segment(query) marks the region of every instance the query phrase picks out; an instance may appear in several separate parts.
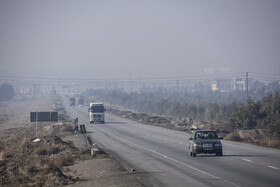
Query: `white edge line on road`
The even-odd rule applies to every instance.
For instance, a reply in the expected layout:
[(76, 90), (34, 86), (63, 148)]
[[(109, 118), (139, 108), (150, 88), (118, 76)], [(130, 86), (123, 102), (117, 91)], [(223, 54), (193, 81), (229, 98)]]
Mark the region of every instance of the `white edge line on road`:
[(272, 166), (268, 165), (270, 166), (266, 166), (268, 167), (276, 170), (279, 170), (279, 168)]
[(162, 157), (170, 160), (185, 166), (194, 170), (208, 176), (213, 178), (219, 180), (223, 181), (234, 186), (240, 186), (236, 184), (229, 181), (216, 176), (201, 170), (185, 163), (180, 161), (167, 156), (154, 150), (137, 144), (131, 141), (124, 138), (118, 136), (110, 132), (99, 127), (95, 126), (97, 128), (102, 131), (106, 131), (105, 132), (110, 134), (116, 137), (121, 140), (136, 146), (149, 151), (161, 156)]

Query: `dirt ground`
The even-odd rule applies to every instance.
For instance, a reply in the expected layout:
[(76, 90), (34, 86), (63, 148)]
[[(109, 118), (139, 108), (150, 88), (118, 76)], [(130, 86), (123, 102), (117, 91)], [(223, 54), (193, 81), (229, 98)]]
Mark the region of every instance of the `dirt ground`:
[[(73, 122), (69, 118), (63, 109), (58, 98), (53, 98), (46, 96), (32, 99), (27, 96), (18, 96), (12, 101), (0, 102), (0, 186), (101, 186), (143, 186), (139, 181), (136, 174), (128, 169), (124, 169), (119, 162), (111, 158), (93, 142), (93, 146), (90, 146), (85, 136), (79, 133), (75, 134)], [(35, 112), (36, 110), (41, 111), (58, 111), (60, 120), (57, 123), (43, 122), (38, 123), (37, 137), (36, 132), (35, 123), (30, 123), (30, 112)], [(93, 147), (93, 155), (91, 154), (90, 147)], [(33, 141), (38, 137), (40, 141)]]

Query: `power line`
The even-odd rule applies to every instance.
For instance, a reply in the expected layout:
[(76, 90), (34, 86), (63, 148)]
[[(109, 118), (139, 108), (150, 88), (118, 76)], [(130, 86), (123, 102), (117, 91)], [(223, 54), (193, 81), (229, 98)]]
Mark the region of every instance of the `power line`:
[[(15, 85), (29, 85), (33, 84), (50, 85), (56, 85), (60, 84), (67, 85), (74, 85), (89, 86), (95, 84), (99, 87), (108, 85), (124, 86), (126, 87), (131, 86), (131, 83), (136, 86), (139, 85), (147, 85), (151, 84), (166, 85), (181, 85), (190, 85), (198, 83), (209, 83), (215, 80), (231, 80), (235, 78), (244, 78), (244, 74), (238, 73), (233, 74), (226, 74), (204, 75), (192, 75), (177, 77), (147, 77), (145, 78), (143, 77), (123, 79), (98, 79), (82, 78), (78, 79), (70, 78), (58, 78), (52, 77), (48, 78), (44, 77), (35, 77), (13, 76), (0, 76), (0, 82), (9, 82)], [(268, 81), (278, 80), (275, 77), (265, 73), (250, 73), (251, 79), (254, 78), (261, 80)]]
[(255, 72), (249, 72), (247, 73), (254, 74), (265, 75), (276, 76), (280, 76), (280, 73), (278, 74), (267, 73)]
[(199, 78), (220, 77), (220, 78), (227, 77), (240, 76), (243, 74), (239, 73), (237, 74), (224, 74), (206, 75), (192, 75), (186, 76), (168, 77), (170, 76), (164, 77), (146, 77), (128, 78), (116, 78), (106, 79), (80, 78), (75, 78), (57, 77), (33, 77), (15, 76), (0, 76), (0, 79), (6, 78), (9, 79), (27, 79), (36, 80), (40, 79), (45, 80), (61, 80), (59, 81), (66, 80), (79, 81), (79, 80), (98, 81), (126, 81), (149, 80), (161, 80), (180, 79)]

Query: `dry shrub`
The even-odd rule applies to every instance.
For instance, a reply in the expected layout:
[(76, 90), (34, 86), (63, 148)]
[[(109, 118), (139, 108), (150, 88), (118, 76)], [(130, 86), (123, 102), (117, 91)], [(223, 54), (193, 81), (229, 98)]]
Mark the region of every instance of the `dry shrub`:
[(52, 164), (54, 165), (61, 170), (63, 166), (66, 166), (73, 165), (75, 160), (74, 159), (72, 156), (68, 155), (61, 155), (57, 157), (56, 157), (51, 160)]
[(59, 147), (55, 145), (49, 145), (44, 146), (41, 146), (34, 149), (33, 153), (39, 155), (47, 155), (56, 154), (60, 152)]
[(234, 128), (230, 125), (226, 123), (218, 123), (214, 125), (213, 130), (215, 130), (219, 133), (229, 133), (234, 131)]
[(266, 139), (267, 138), (267, 134), (266, 131), (265, 131), (261, 129), (254, 129), (250, 130), (239, 130), (238, 133), (241, 138), (244, 142), (255, 143), (261, 142), (262, 141)]
[(59, 147), (55, 146), (47, 146), (46, 149), (47, 153), (50, 154), (55, 154), (59, 153)]
[(44, 164), (43, 163), (41, 159), (37, 158), (33, 158), (32, 162), (30, 162), (26, 165), (24, 166), (25, 170), (25, 171), (32, 172), (39, 172), (42, 168)]
[(4, 159), (3, 158), (4, 152), (0, 152), (0, 161)]
[(275, 148), (280, 148), (280, 140), (270, 140), (267, 142), (267, 146)]
[(253, 137), (247, 136), (242, 138), (241, 138), (243, 142), (252, 143), (256, 143), (256, 142)]
[(235, 132), (233, 132), (229, 134), (225, 137), (226, 140), (237, 141), (242, 141), (242, 140), (239, 135)]
[(45, 147), (38, 147), (34, 149), (33, 153), (39, 155), (47, 155), (47, 151), (46, 151)]
[(74, 132), (74, 130), (73, 126), (67, 125), (63, 125), (61, 129), (62, 132)]
[(72, 177), (65, 176), (61, 171), (61, 167), (74, 164), (74, 158), (79, 158), (78, 149), (73, 147), (73, 143), (65, 142), (60, 138), (56, 136), (50, 135), (40, 137), (40, 142), (33, 142), (33, 134), (29, 134), (30, 128), (24, 131), (20, 131), (13, 137), (4, 141), (0, 141), (0, 169), (1, 173), (0, 182), (0, 186), (4, 184), (7, 186), (60, 186), (74, 182), (73, 181)]
[(0, 141), (0, 151), (4, 150), (6, 148), (5, 143), (4, 141)]

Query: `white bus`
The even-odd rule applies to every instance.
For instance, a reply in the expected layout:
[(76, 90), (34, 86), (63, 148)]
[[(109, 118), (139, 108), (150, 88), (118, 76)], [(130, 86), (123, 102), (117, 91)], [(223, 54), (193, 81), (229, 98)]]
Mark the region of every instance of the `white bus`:
[(105, 122), (105, 114), (106, 108), (105, 110), (104, 105), (103, 103), (99, 103), (93, 102), (95, 103), (90, 103), (90, 108), (88, 109), (89, 113), (89, 122), (92, 123), (98, 122), (103, 123)]

